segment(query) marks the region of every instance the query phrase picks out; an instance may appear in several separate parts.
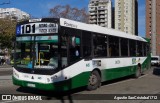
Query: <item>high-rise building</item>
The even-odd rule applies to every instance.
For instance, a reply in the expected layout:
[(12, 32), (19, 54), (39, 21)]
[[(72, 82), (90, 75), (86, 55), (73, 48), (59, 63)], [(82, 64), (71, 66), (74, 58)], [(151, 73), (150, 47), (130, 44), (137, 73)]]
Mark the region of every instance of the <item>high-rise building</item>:
[(150, 39), (151, 39), (151, 51), (152, 55), (159, 55), (160, 57), (160, 0), (146, 0), (146, 37)]
[(138, 1), (136, 0), (115, 0), (115, 29), (128, 33), (134, 35), (138, 35)]
[(108, 28), (112, 28), (112, 5), (111, 0), (90, 0), (90, 2), (88, 6), (89, 10), (89, 23), (92, 24), (100, 25), (100, 26)]
[(30, 15), (25, 12), (20, 10), (21, 9), (13, 8), (0, 8), (0, 18), (7, 18), (8, 17), (12, 19), (20, 20), (30, 18)]

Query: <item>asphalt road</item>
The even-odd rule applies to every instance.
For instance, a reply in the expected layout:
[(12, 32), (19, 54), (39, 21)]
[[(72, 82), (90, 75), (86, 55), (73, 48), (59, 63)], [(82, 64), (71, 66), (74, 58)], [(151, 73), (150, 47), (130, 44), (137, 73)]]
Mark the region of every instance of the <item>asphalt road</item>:
[(37, 101), (11, 101), (13, 100), (5, 101), (0, 101), (0, 102), (5, 103), (31, 103), (33, 102), (38, 103), (36, 102), (43, 103), (80, 103), (84, 102), (89, 103), (135, 103), (160, 103), (160, 100), (110, 100), (108, 99), (113, 99), (120, 96), (125, 96), (129, 97), (128, 96), (132, 97), (132, 96), (140, 94), (140, 97), (143, 93), (144, 94), (151, 96), (157, 96), (157, 94), (159, 99), (160, 97), (160, 68), (154, 67), (151, 68), (151, 69), (146, 72), (145, 71), (145, 75), (142, 75), (140, 78), (136, 79), (129, 76), (129, 77), (122, 78), (117, 80), (110, 81), (108, 82), (102, 83), (102, 86), (96, 90), (92, 91), (88, 91), (83, 88), (84, 87), (68, 92), (59, 93), (42, 91), (29, 88), (25, 88), (16, 86), (12, 84), (11, 76), (12, 70), (11, 68), (0, 68), (0, 94), (16, 94), (24, 96), (33, 96), (31, 95), (43, 97), (41, 98), (47, 100)]

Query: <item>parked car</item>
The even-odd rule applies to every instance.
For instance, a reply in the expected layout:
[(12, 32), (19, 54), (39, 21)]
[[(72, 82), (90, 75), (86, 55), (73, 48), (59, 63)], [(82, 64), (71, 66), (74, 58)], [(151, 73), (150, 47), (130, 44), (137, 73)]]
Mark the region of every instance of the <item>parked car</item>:
[(158, 56), (151, 56), (151, 65), (155, 66), (159, 66), (160, 64), (160, 57)]

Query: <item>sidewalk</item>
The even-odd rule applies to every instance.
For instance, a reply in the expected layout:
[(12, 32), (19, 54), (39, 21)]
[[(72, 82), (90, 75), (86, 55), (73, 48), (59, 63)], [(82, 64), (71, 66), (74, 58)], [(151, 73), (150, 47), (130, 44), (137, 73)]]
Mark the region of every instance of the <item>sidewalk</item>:
[(12, 68), (12, 65), (3, 64), (5, 65), (0, 65), (0, 71), (8, 70), (12, 70), (13, 66)]
[(0, 68), (12, 68), (12, 65), (4, 64), (5, 65), (0, 65)]
[(10, 75), (6, 76), (0, 76), (0, 80), (11, 80), (12, 78), (12, 76)]

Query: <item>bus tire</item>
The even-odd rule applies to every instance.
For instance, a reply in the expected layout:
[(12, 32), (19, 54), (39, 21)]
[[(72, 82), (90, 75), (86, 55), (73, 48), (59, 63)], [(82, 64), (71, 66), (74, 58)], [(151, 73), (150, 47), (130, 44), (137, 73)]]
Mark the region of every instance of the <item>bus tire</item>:
[(135, 78), (139, 78), (141, 75), (141, 67), (139, 66), (137, 66), (136, 72), (134, 76)]
[(96, 90), (99, 86), (100, 88), (101, 82), (101, 78), (99, 73), (97, 72), (99, 71), (94, 70), (91, 74), (89, 78), (87, 89), (90, 91), (92, 90)]

